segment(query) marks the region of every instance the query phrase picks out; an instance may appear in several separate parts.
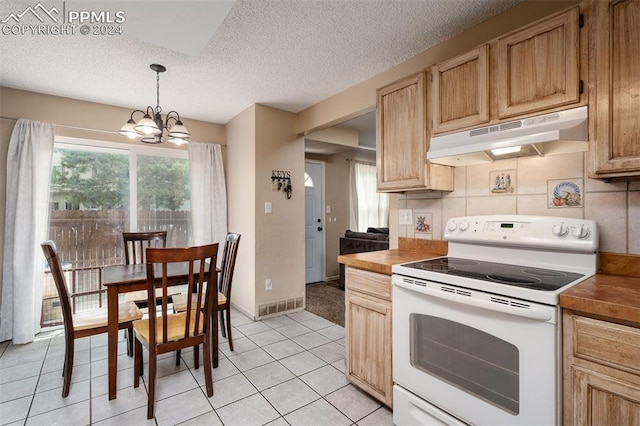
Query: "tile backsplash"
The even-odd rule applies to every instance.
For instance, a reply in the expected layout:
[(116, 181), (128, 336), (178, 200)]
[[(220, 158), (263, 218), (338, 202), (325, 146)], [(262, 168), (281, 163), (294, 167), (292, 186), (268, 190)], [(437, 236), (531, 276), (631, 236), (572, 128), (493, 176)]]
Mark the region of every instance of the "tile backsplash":
[[(504, 214), (539, 215), (590, 219), (597, 221), (600, 232), (600, 251), (616, 253), (640, 254), (640, 182), (608, 182), (587, 178), (587, 153), (574, 153), (547, 157), (528, 157), (455, 168), (455, 191), (448, 193), (406, 193), (399, 196), (398, 209), (412, 209), (412, 225), (398, 225), (398, 237), (440, 240), (443, 236), (444, 225), (449, 217), (490, 214)], [(508, 185), (502, 183), (508, 175)], [(429, 223), (430, 229), (424, 226), (425, 221)]]

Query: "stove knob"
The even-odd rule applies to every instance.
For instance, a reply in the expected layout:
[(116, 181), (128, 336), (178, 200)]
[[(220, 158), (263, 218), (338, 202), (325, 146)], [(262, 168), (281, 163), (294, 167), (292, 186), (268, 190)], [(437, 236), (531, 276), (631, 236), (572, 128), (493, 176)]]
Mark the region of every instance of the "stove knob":
[(459, 226), (459, 230), (463, 232), (469, 229), (469, 223), (465, 221), (466, 222), (462, 222)]
[(455, 231), (457, 228), (457, 224), (455, 222), (451, 221), (449, 221), (448, 226), (448, 230), (451, 231)]
[(559, 224), (561, 225), (554, 225), (552, 229), (552, 233), (557, 236), (562, 237), (567, 235), (569, 231), (569, 228), (563, 223)]
[(586, 226), (582, 225), (579, 227), (574, 228), (572, 233), (575, 238), (582, 239), (587, 238), (590, 234), (590, 229), (585, 227)]

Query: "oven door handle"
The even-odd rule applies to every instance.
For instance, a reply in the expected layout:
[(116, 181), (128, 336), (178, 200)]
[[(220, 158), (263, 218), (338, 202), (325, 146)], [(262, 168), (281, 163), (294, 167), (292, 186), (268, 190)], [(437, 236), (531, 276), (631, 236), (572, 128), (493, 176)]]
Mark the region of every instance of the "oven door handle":
[(408, 284), (400, 280), (394, 280), (392, 284), (410, 291), (415, 291), (427, 295), (457, 303), (474, 306), (482, 309), (486, 309), (511, 315), (523, 317), (544, 322), (552, 320), (553, 315), (551, 310), (540, 309), (535, 306), (529, 306), (528, 308), (516, 307), (501, 303), (492, 302), (463, 295), (436, 290), (423, 286), (412, 284)]

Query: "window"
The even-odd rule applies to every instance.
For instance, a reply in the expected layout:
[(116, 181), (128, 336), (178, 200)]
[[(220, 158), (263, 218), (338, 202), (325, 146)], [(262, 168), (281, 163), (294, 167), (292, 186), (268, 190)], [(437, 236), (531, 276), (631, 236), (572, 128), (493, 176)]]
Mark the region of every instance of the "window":
[[(186, 151), (162, 148), (57, 138), (54, 147), (53, 165), (50, 190), (49, 238), (55, 242), (66, 270), (66, 280), (73, 297), (73, 307), (77, 312), (102, 306), (106, 301), (100, 282), (101, 266), (124, 263), (122, 231), (139, 231), (168, 230), (167, 246), (188, 246), (190, 231), (190, 200), (189, 167)], [(50, 325), (61, 322), (59, 303), (52, 278), (47, 273), (43, 295), (42, 325)]]
[(374, 164), (364, 162), (355, 160), (351, 160), (351, 166), (350, 170), (351, 178), (350, 194), (351, 202), (351, 208), (350, 229), (359, 232), (364, 232), (370, 227), (388, 227), (389, 196), (385, 193), (378, 193), (376, 183), (376, 168)]

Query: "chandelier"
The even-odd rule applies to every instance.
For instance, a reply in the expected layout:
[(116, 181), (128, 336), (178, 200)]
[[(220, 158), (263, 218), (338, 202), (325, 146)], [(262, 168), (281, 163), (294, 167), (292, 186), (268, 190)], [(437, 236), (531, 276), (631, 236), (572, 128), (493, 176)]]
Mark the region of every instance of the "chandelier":
[[(142, 137), (141, 141), (145, 143), (154, 144), (158, 144), (165, 141), (163, 134), (165, 129), (168, 131), (166, 141), (177, 145), (181, 145), (187, 143), (191, 135), (180, 119), (179, 114), (175, 111), (171, 111), (167, 114), (164, 122), (161, 115), (162, 109), (160, 106), (160, 95), (159, 74), (166, 71), (166, 66), (158, 64), (151, 64), (150, 68), (156, 72), (157, 87), (157, 100), (155, 110), (152, 106), (147, 106), (146, 112), (141, 110), (134, 110), (126, 124), (117, 132), (132, 139), (138, 137)], [(142, 112), (143, 116), (137, 124), (133, 115)]]

